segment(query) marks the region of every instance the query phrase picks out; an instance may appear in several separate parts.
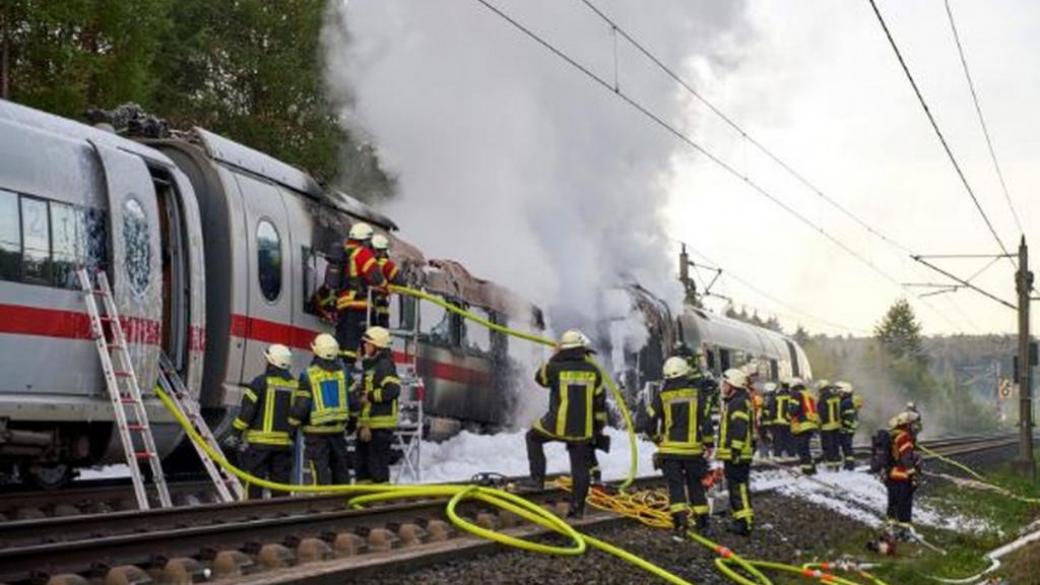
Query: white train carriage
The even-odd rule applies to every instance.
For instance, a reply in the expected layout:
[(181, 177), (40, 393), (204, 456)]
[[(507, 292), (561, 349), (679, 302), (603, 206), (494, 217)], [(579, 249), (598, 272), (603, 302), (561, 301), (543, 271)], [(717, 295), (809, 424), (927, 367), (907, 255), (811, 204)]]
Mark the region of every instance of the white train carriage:
[[(353, 222), (364, 219), (386, 234), (397, 228), (390, 219), (344, 194), (322, 189), (309, 175), (269, 156), (200, 129), (166, 138), (134, 140), (7, 102), (0, 102), (0, 372), (0, 464), (53, 484), (66, 480), (73, 467), (114, 460), (119, 452), (96, 351), (89, 339), (88, 318), (71, 269), (79, 263), (107, 270), (132, 347), (134, 367), (143, 385), (151, 386), (157, 378), (160, 350), (170, 356), (217, 433), (233, 418), (244, 385), (264, 370), (262, 352), (268, 343), (284, 343), (294, 348), (296, 371), (310, 362), (309, 344), (318, 331), (331, 329), (313, 310), (312, 298), (323, 278), (326, 252), (339, 244)], [(466, 325), (455, 315), (425, 308), (418, 314), (413, 299), (399, 299), (392, 309), (396, 325), (407, 327), (423, 313), (417, 366), (426, 386), (426, 413), (486, 428), (508, 422), (507, 339)], [(460, 265), (447, 261), (428, 263), (417, 249), (392, 236), (394, 256), (412, 284), (425, 286), (494, 320), (528, 327), (539, 319), (537, 310), (493, 284), (471, 277)], [(171, 452), (183, 437), (156, 399), (145, 394), (161, 453)]]

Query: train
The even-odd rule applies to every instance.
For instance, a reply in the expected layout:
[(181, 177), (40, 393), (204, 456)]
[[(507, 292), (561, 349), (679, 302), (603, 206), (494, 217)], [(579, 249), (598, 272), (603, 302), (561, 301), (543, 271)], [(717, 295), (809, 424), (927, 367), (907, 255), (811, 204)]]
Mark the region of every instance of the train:
[[(120, 133), (106, 123), (90, 125), (0, 100), (0, 373), (0, 480), (57, 488), (72, 479), (80, 468), (121, 461), (122, 452), (76, 272), (80, 266), (108, 275), (159, 450), (164, 457), (185, 449), (185, 435), (149, 390), (159, 376), (160, 353), (167, 356), (217, 436), (225, 431), (237, 412), (244, 386), (264, 369), (263, 350), (268, 343), (285, 343), (294, 350), (294, 371), (310, 362), (309, 343), (318, 332), (331, 330), (313, 303), (330, 256), (354, 222), (365, 221), (392, 241), (391, 257), (401, 266), (407, 284), (429, 291), (494, 322), (532, 332), (546, 328), (542, 309), (499, 284), (474, 276), (458, 261), (426, 258), (420, 249), (404, 240), (392, 218), (343, 192), (323, 186), (305, 172), (261, 152), (201, 128), (178, 132), (136, 110), (121, 113)], [(462, 429), (489, 433), (518, 422), (510, 418), (519, 391), (515, 350), (506, 336), (466, 322), (456, 314), (406, 296), (394, 296), (391, 314), (394, 331), (412, 332), (411, 359), (401, 335), (394, 358), (413, 360), (422, 383), (425, 426), (447, 434)], [(806, 375), (809, 366), (800, 348), (790, 338), (689, 307), (673, 316), (667, 305), (637, 285), (624, 287), (651, 332), (645, 347), (623, 355), (628, 388), (660, 376), (661, 361), (678, 341), (704, 349), (710, 367), (717, 371), (756, 359), (776, 375)]]

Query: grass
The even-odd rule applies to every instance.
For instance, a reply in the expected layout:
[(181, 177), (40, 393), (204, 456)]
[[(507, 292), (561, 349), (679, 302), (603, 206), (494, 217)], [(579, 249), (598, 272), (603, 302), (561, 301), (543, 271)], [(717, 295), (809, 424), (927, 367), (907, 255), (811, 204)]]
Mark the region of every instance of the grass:
[[(939, 512), (985, 519), (993, 529), (984, 533), (958, 532), (922, 527), (917, 527), (928, 542), (945, 550), (947, 554), (943, 555), (918, 544), (898, 543), (896, 557), (880, 556), (865, 550), (865, 543), (877, 535), (871, 530), (863, 530), (851, 532), (839, 548), (851, 557), (884, 565), (874, 572), (889, 584), (936, 583), (926, 577), (962, 578), (976, 574), (989, 566), (983, 554), (1017, 538), (1019, 530), (1040, 516), (1040, 505), (1021, 502), (995, 492), (971, 489), (933, 478), (920, 492), (915, 504), (923, 499)], [(1040, 583), (1040, 544), (1006, 559), (1005, 566), (995, 574), (1005, 576), (1012, 584)], [(1040, 497), (1038, 485), (1020, 477), (1006, 465), (984, 473), (990, 482), (1025, 496)], [(778, 583), (797, 582), (776, 580)]]

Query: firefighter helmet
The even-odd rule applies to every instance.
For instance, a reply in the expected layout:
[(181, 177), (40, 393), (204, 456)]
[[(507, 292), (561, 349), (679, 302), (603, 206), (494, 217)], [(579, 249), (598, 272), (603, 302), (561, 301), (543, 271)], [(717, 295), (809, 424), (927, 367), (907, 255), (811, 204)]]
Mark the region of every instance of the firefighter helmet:
[(763, 387), (763, 391), (766, 393), (771, 393), (775, 392), (778, 386), (775, 382), (766, 382)]
[(327, 333), (322, 333), (315, 337), (311, 345), (311, 349), (314, 354), (320, 358), (328, 360), (335, 359), (339, 353), (339, 345), (336, 339), (331, 335)]
[(390, 244), (389, 239), (385, 236), (381, 234), (376, 234), (371, 237), (372, 244), (372, 248), (375, 250), (384, 251), (389, 250)]
[(561, 349), (569, 349), (581, 347), (589, 347), (590, 342), (583, 332), (576, 329), (572, 329), (564, 332), (561, 337), (559, 343)]
[(688, 375), (690, 372), (690, 367), (687, 361), (681, 357), (678, 356), (674, 356), (667, 359), (663, 366), (663, 374), (665, 379), (670, 379), (677, 378)]
[(800, 387), (805, 389), (805, 384), (803, 380), (799, 377), (792, 377), (790, 380), (790, 386), (792, 389), (796, 389)]
[(389, 347), (391, 341), (389, 331), (383, 327), (375, 326), (373, 327), (369, 327), (364, 334), (363, 341), (367, 342), (379, 348), (384, 349)]
[(838, 381), (836, 384), (840, 393), (843, 394), (851, 394), (853, 390), (852, 384), (846, 381)]
[(816, 384), (816, 389), (821, 390), (830, 386), (831, 386), (831, 384), (829, 380), (825, 379), (819, 379)]
[(747, 374), (741, 370), (736, 368), (732, 368), (725, 371), (723, 375), (723, 381), (731, 386), (742, 389), (746, 388), (748, 379)]
[(273, 344), (269, 346), (264, 355), (269, 364), (281, 369), (286, 369), (290, 367), (292, 362), (292, 355), (290, 349), (284, 345), (280, 344)]
[(364, 222), (356, 222), (351, 228), (349, 232), (349, 238), (352, 240), (365, 241), (371, 239), (373, 235), (373, 230), (371, 226)]
[(904, 411), (891, 418), (889, 422), (889, 426), (894, 429), (903, 426), (911, 425), (919, 420), (919, 416), (916, 412), (910, 411)]

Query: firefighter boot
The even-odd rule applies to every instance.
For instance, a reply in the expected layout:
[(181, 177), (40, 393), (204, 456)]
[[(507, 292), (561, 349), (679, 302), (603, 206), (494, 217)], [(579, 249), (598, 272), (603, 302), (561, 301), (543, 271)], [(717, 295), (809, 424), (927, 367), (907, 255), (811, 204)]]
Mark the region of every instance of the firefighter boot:
[(697, 531), (702, 535), (707, 535), (711, 533), (711, 529), (710, 516), (707, 514), (699, 514), (696, 518), (696, 523)]
[(751, 533), (751, 528), (750, 523), (745, 520), (738, 519), (734, 519), (729, 528), (729, 532), (741, 536), (749, 537)]
[(688, 530), (688, 514), (686, 510), (672, 513), (673, 531), (672, 540), (676, 542), (682, 542), (686, 540), (686, 533)]

